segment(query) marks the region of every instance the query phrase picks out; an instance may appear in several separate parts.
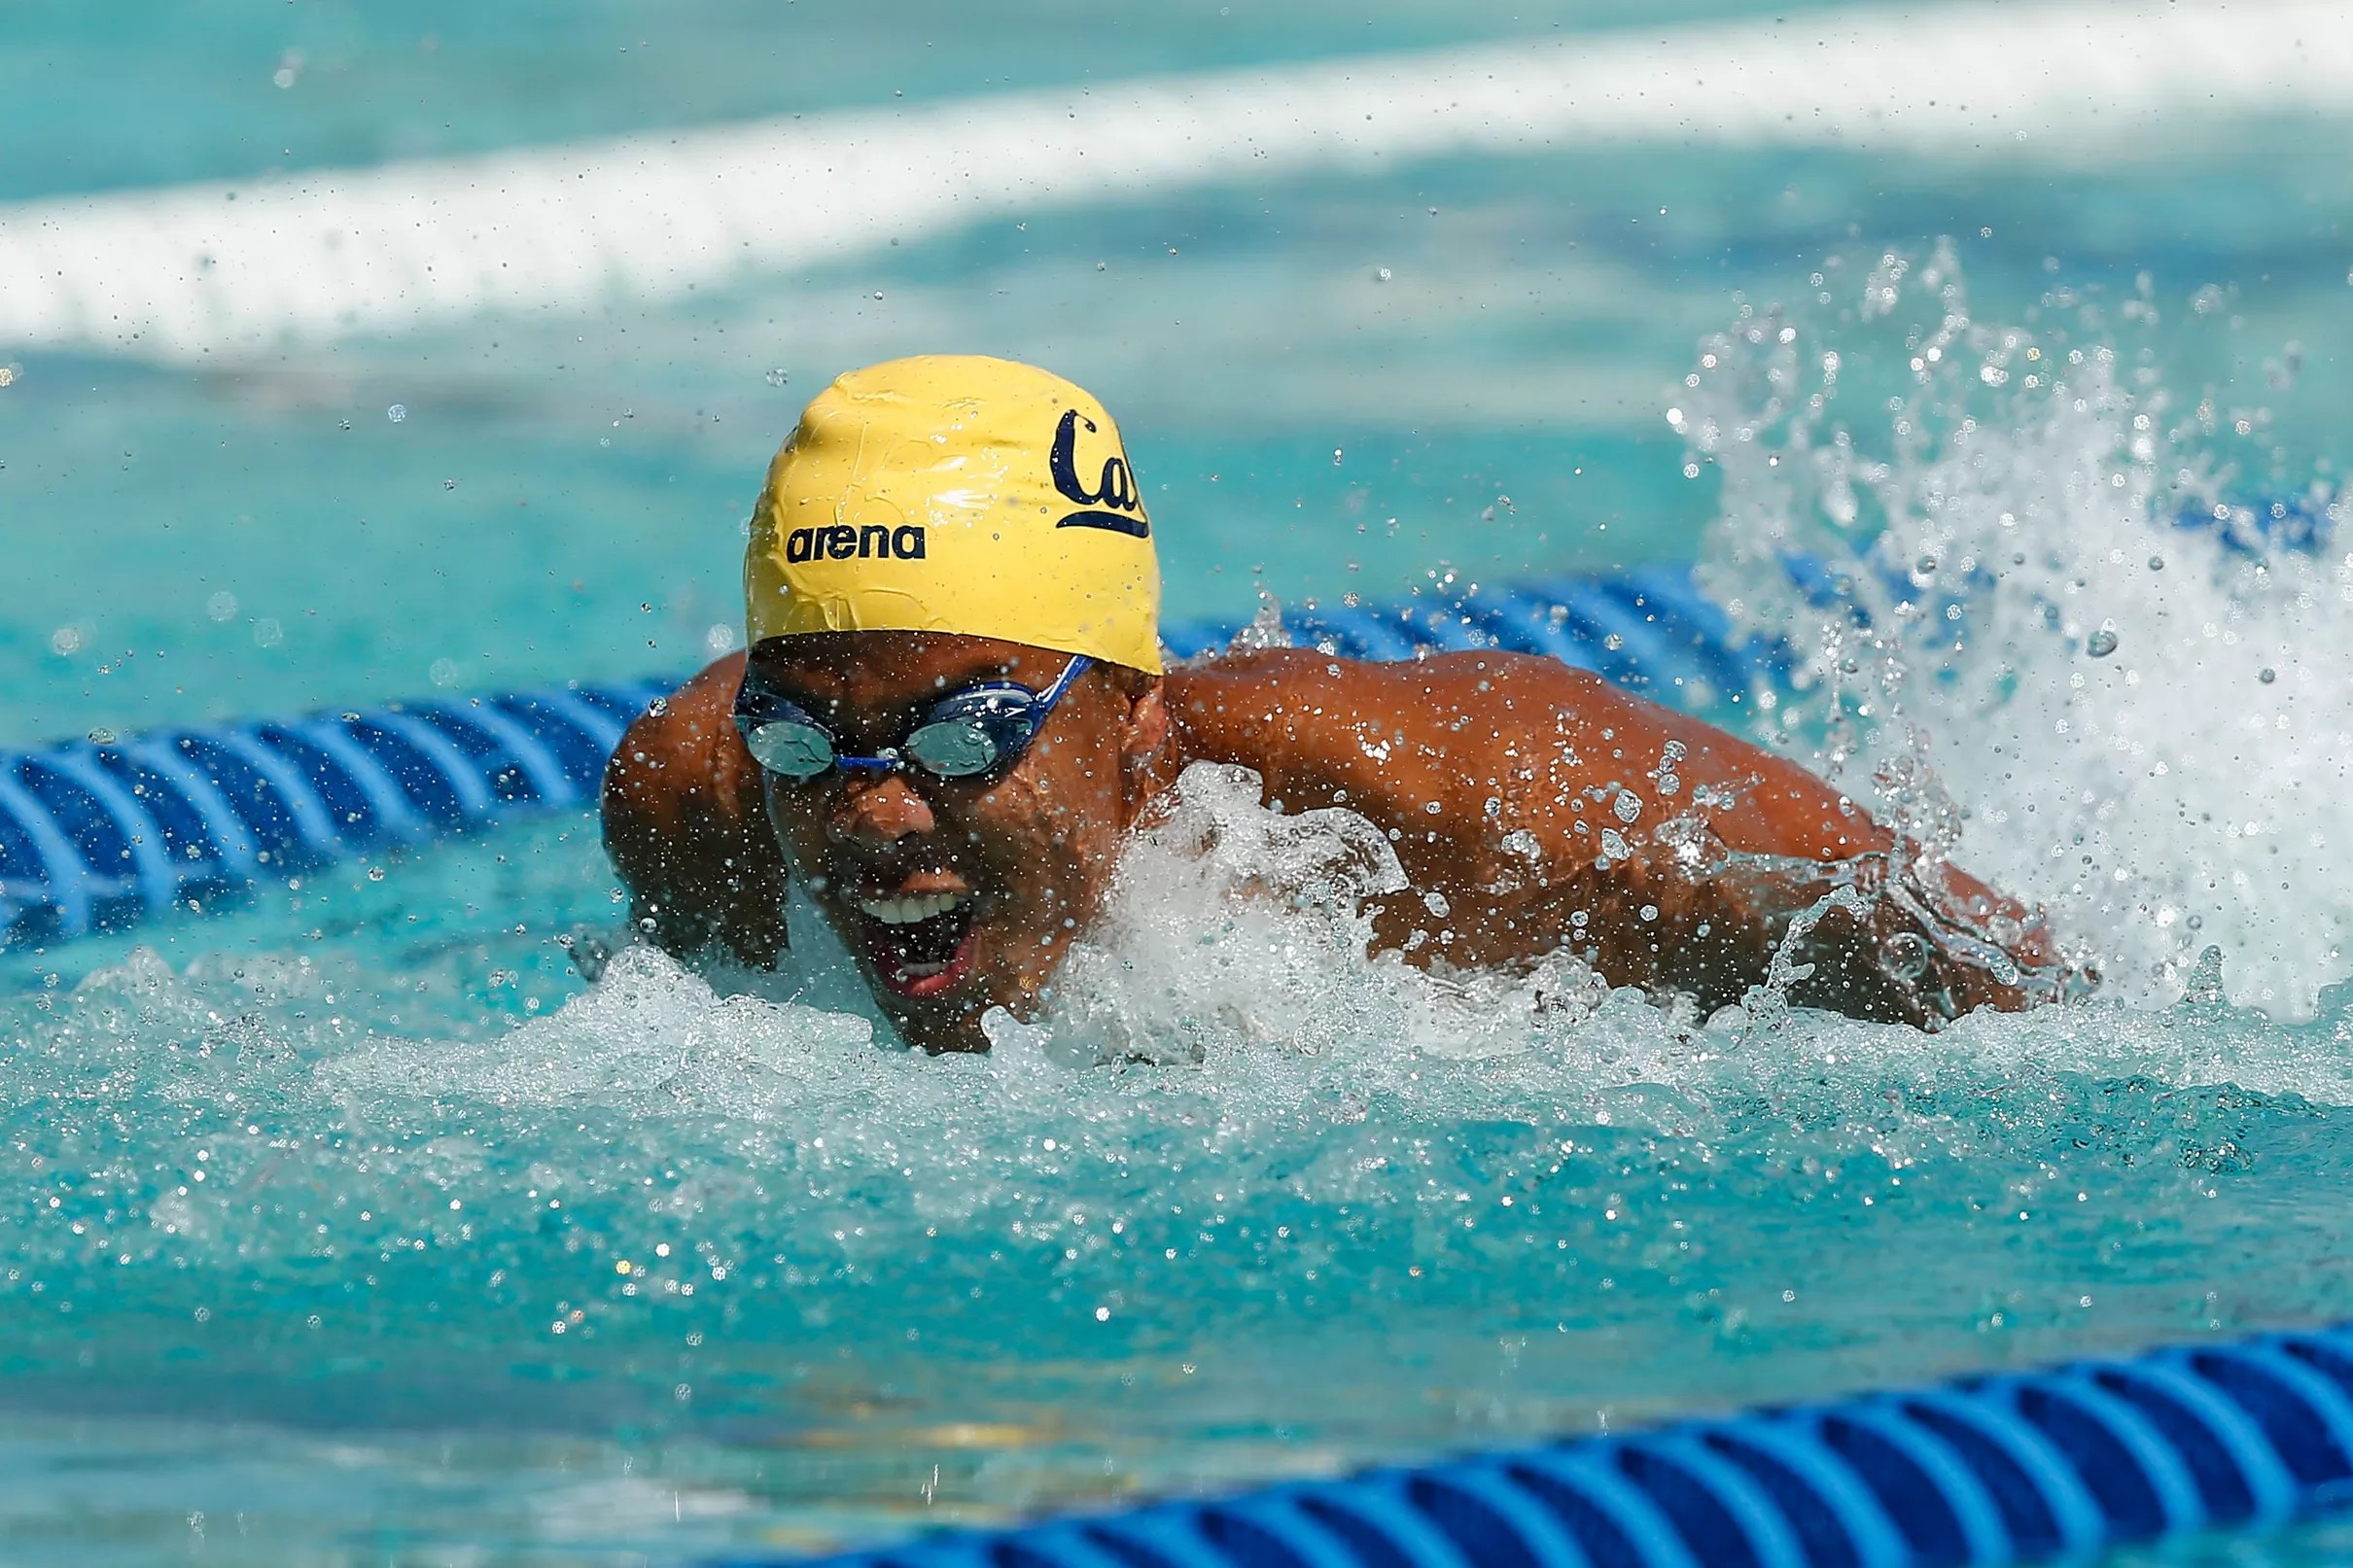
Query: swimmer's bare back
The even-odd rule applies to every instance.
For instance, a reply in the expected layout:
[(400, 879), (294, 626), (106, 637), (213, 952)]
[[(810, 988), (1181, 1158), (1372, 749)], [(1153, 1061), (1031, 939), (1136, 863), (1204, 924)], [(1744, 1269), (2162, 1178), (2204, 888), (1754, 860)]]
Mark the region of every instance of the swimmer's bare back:
[[(1460, 653), (1403, 663), (1364, 663), (1289, 648), (1239, 654), (1164, 677), (1169, 740), (1150, 767), (1154, 787), (1166, 787), (1194, 760), (1243, 764), (1263, 777), (1266, 798), (1287, 812), (1344, 805), (1387, 831), (1412, 888), (1375, 907), (1376, 946), (1462, 968), (1517, 964), (1568, 946), (1613, 984), (1688, 993), (1709, 1012), (1764, 980), (1785, 931), (1841, 885), (1855, 884), (1863, 899), (1823, 913), (1790, 957), (1814, 967), (1790, 999), (1861, 1017), (1923, 1025), (1986, 1006), (2014, 1011), (2055, 990), (2059, 968), (2048, 932), (2030, 913), (1949, 865), (1914, 870), (1911, 852), (1857, 806), (1799, 766), (1553, 660), (1504, 653)], [(720, 660), (630, 728), (605, 783), (605, 839), (642, 930), (682, 958), (714, 949), (764, 968), (785, 949), (785, 860), (764, 815), (758, 777), (729, 716), (744, 655)]]

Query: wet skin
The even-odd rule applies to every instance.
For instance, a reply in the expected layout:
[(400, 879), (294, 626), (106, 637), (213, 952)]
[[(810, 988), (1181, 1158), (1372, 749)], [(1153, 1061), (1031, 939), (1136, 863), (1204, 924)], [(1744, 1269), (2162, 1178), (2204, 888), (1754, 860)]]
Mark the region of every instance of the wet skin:
[[(764, 968), (785, 950), (784, 888), (796, 877), (864, 968), (879, 1002), (911, 1043), (930, 1051), (986, 1049), (979, 1017), (998, 1004), (1025, 1017), (1107, 893), (1125, 833), (1193, 760), (1242, 764), (1262, 776), (1267, 799), (1285, 812), (1343, 805), (1388, 830), (1412, 889), (1374, 907), (1375, 946), (1459, 967), (1509, 966), (1569, 945), (1612, 983), (1688, 993), (1710, 1011), (1761, 981), (1789, 923), (1844, 878), (1899, 894), (1823, 916), (1793, 956), (1816, 966), (1791, 998), (1867, 1018), (1928, 1024), (1984, 1005), (2016, 1010), (2056, 986), (2050, 938), (2025, 910), (1949, 866), (1928, 865), (1836, 790), (1795, 765), (1552, 660), (1489, 652), (1374, 665), (1287, 648), (1239, 655), (1155, 679), (1106, 665), (1081, 675), (1017, 766), (978, 781), (830, 773), (808, 784), (761, 775), (730, 718), (746, 656), (722, 658), (632, 726), (606, 777), (605, 838), (642, 931), (682, 958), (717, 951)], [(974, 681), (1010, 679), (1042, 689), (1067, 656), (982, 639), (914, 633), (844, 633), (772, 640), (752, 650), (753, 677), (818, 715), (851, 755), (895, 746), (931, 701)], [(912, 913), (956, 899), (949, 913), (905, 924)]]

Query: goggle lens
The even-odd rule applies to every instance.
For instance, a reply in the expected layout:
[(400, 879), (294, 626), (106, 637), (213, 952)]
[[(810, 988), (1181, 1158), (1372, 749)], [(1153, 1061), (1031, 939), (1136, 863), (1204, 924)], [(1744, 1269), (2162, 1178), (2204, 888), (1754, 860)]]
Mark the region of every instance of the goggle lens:
[(994, 737), (972, 720), (952, 720), (926, 724), (908, 736), (903, 749), (906, 754), (926, 771), (943, 778), (965, 778), (987, 772), (997, 764), (1001, 750)]
[(742, 726), (747, 749), (762, 768), (797, 782), (807, 782), (820, 776), (832, 767), (836, 755), (829, 737), (815, 725), (789, 719), (779, 719)]

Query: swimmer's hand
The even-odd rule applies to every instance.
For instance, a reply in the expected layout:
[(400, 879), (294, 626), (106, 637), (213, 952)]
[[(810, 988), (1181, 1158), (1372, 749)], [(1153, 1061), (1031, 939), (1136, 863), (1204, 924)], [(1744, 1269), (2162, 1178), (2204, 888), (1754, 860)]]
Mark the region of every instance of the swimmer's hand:
[(1783, 906), (1832, 886), (1851, 892), (1810, 921), (1799, 914), (1783, 927), (1782, 945), (1812, 971), (1788, 991), (1791, 1001), (1869, 1017), (1895, 1019), (1930, 1029), (1984, 1006), (2007, 1012), (2084, 996), (2099, 983), (2095, 970), (2063, 953), (2042, 914), (2002, 897), (1958, 868), (1920, 856), (1916, 846), (1900, 839), (1893, 848), (1793, 879), (1774, 895)]
[(786, 867), (767, 820), (757, 774), (735, 733), (731, 714), (744, 661), (740, 653), (720, 660), (636, 720), (624, 735), (604, 780), (602, 810), (606, 848), (629, 897), (631, 926), (636, 935), (687, 961), (718, 952), (753, 969), (773, 969), (788, 944), (785, 921)]

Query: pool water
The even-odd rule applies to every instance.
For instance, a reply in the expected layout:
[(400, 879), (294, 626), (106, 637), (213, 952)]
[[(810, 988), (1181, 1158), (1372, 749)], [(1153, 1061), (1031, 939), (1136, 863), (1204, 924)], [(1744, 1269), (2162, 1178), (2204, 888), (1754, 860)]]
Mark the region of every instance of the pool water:
[[(666, 304), (435, 328), (209, 368), (59, 352), (18, 356), (0, 397), (0, 498), (24, 520), (0, 631), (9, 741), (552, 679), (682, 671), (732, 643), (739, 517), (798, 403), (839, 367), (926, 346), (1012, 352), (1068, 369), (1120, 411), (1163, 534), (1172, 612), (1199, 614), (1460, 579), (1688, 558), (1742, 620), (1814, 653), (1803, 688), (1716, 715), (1800, 755), (2054, 914), (2107, 979), (2090, 1004), (1917, 1033), (1755, 1005), (1706, 1021), (1609, 993), (1565, 960), (1512, 978), (1425, 975), (1366, 958), (1349, 894), (1382, 878), (1384, 847), (1344, 815), (1277, 819), (1214, 769), (1192, 774), (1041, 1021), (1001, 1025), (989, 1058), (929, 1062), (890, 1047), (840, 956), (813, 937), (780, 977), (705, 980), (628, 949), (591, 985), (566, 944), (623, 924), (592, 820), (563, 818), (261, 889), (248, 910), (0, 959), (0, 1526), (14, 1560), (88, 1563), (616, 1563), (866, 1542), (935, 1526), (2338, 1315), (2353, 1284), (2353, 898), (2331, 852), (2349, 841), (2342, 549), (2269, 545), (2233, 501), (2333, 497), (2353, 185), (2309, 124), (2189, 122), (2166, 147), (2063, 167), (1694, 148), (1451, 161), (1001, 224)], [(1441, 9), (1193, 8), (1113, 25), (1039, 3), (977, 33), (950, 7), (876, 31), (845, 7), (685, 7), (650, 45), (619, 7), (382, 17), (254, 4), (134, 45), (91, 12), (33, 9), (0, 54), (12, 125), (53, 124), (0, 175), (8, 198), (503, 146), (656, 125), (1489, 38)], [(2166, 1560), (2331, 1561), (2344, 1538), (2316, 1529), (2255, 1546), (2169, 1548)], [(1871, 625), (1793, 594), (1777, 559), (1792, 547), (1828, 561)], [(1630, 26), (1625, 9), (1561, 7), (1513, 28)]]

